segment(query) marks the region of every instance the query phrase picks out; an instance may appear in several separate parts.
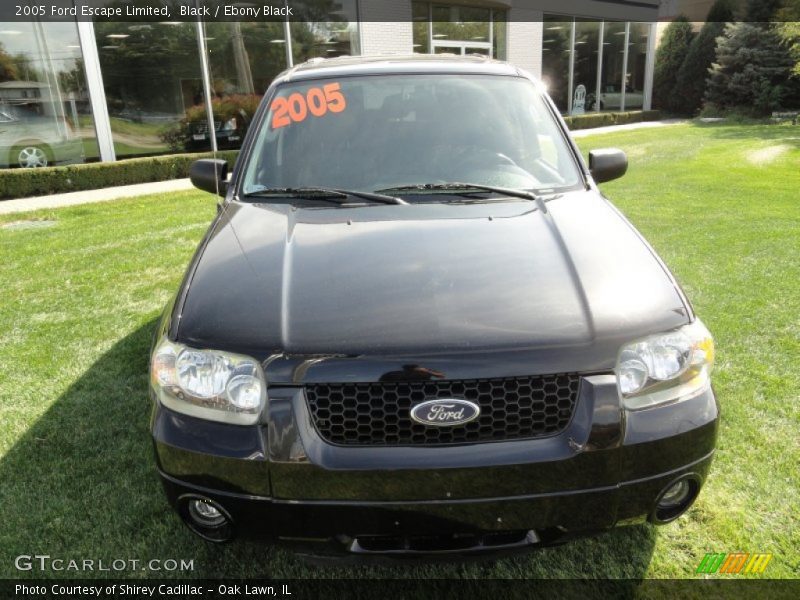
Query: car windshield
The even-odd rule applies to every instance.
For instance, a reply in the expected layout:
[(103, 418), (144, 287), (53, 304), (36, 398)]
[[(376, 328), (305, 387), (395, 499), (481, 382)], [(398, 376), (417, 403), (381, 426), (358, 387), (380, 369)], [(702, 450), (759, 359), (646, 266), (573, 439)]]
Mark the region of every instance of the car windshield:
[(516, 76), (427, 74), (346, 77), (286, 83), (278, 88), (257, 138), (246, 169), (241, 192), (245, 196), (271, 190), (317, 187), (374, 192), (394, 189), (393, 195), (446, 195), (454, 187), (427, 185), (459, 182), (532, 191), (543, 193), (578, 187), (583, 181), (564, 137), (540, 92), (530, 80)]

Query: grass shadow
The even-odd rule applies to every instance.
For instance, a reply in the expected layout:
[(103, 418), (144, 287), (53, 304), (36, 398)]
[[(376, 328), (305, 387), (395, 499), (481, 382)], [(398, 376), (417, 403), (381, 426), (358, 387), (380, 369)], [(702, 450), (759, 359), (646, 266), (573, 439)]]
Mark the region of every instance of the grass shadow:
[(748, 123), (738, 123), (734, 121), (726, 121), (706, 123), (695, 119), (691, 123), (692, 127), (700, 129), (712, 138), (727, 140), (745, 140), (750, 141), (755, 140), (783, 142), (800, 149), (800, 124), (792, 126), (791, 122), (785, 123), (758, 122)]
[[(150, 439), (147, 358), (155, 321), (150, 321), (122, 339), (103, 355), (33, 424), (0, 461), (0, 545), (2, 557), (1, 577), (124, 577), (128, 578), (161, 577), (378, 578), (540, 578), (605, 577), (641, 579), (647, 572), (655, 542), (655, 530), (648, 525), (616, 530), (603, 536), (508, 559), (486, 562), (387, 567), (319, 567), (310, 565), (286, 551), (254, 543), (236, 542), (218, 547), (199, 540), (182, 525), (165, 500), (156, 474)], [(54, 558), (95, 561), (93, 571), (61, 570), (16, 571), (14, 557), (39, 554)], [(194, 570), (181, 572), (143, 570), (146, 562), (153, 559), (193, 560)], [(122, 571), (98, 572), (99, 559), (108, 567), (116, 558), (128, 561)]]

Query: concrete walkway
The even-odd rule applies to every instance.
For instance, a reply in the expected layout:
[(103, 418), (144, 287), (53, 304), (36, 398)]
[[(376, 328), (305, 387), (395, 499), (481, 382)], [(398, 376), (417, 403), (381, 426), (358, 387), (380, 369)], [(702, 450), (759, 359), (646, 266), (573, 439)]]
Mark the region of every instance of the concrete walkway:
[(42, 196), (8, 200), (0, 200), (0, 214), (6, 214), (44, 209), (56, 208), (81, 204), (101, 202), (144, 195), (193, 189), (189, 179), (178, 179), (165, 181), (114, 187), (95, 190), (89, 190)]
[[(189, 179), (180, 179), (165, 181), (123, 186), (94, 190), (81, 191), (44, 196), (7, 200), (0, 200), (0, 214), (6, 214), (92, 203), (134, 197), (149, 194), (179, 191), (193, 189)], [(581, 138), (594, 135), (639, 129), (661, 127), (683, 123), (688, 121), (678, 119), (636, 123), (580, 130), (571, 132), (572, 138)]]
[(598, 134), (613, 133), (638, 129), (655, 128), (685, 123), (689, 120), (681, 119), (667, 119), (669, 120), (650, 121), (602, 127), (572, 131), (571, 134), (573, 138), (581, 138)]

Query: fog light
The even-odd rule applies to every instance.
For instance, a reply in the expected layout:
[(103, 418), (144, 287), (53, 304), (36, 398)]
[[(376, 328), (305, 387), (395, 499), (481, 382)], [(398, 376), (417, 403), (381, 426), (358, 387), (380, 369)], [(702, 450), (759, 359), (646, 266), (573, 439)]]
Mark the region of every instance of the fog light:
[(669, 508), (673, 508), (682, 504), (690, 494), (691, 488), (689, 481), (685, 479), (674, 484), (665, 491), (658, 502), (658, 507), (667, 509)]
[(185, 525), (196, 534), (208, 541), (218, 543), (226, 542), (234, 538), (236, 533), (234, 521), (227, 509), (217, 501), (207, 497), (195, 494), (185, 494), (178, 498), (176, 504), (177, 511)]
[(697, 474), (687, 474), (680, 479), (667, 485), (656, 498), (649, 520), (657, 524), (665, 524), (677, 518), (691, 506), (697, 497), (703, 480)]
[(192, 518), (199, 524), (208, 527), (215, 527), (223, 524), (226, 520), (225, 516), (214, 506), (210, 503), (204, 500), (198, 499), (194, 499), (189, 502), (189, 512)]

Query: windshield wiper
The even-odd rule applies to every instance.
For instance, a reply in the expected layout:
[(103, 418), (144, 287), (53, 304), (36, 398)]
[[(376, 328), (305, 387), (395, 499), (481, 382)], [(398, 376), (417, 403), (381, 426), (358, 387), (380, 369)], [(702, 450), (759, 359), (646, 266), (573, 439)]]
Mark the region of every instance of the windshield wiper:
[(380, 204), (403, 205), (409, 204), (400, 198), (377, 193), (319, 187), (299, 187), (297, 188), (264, 188), (253, 190), (243, 195), (247, 197), (289, 197), (336, 202), (343, 205), (348, 198), (357, 198)]
[(521, 198), (535, 202), (539, 208), (543, 213), (547, 213), (547, 208), (541, 196), (526, 190), (479, 184), (459, 182), (447, 182), (445, 183), (435, 183), (411, 185), (394, 187), (378, 190), (378, 192), (431, 191), (450, 191), (459, 192), (459, 195), (490, 192), (496, 193), (509, 197)]

